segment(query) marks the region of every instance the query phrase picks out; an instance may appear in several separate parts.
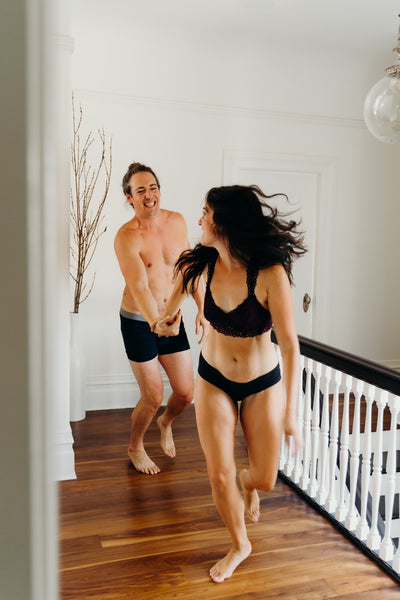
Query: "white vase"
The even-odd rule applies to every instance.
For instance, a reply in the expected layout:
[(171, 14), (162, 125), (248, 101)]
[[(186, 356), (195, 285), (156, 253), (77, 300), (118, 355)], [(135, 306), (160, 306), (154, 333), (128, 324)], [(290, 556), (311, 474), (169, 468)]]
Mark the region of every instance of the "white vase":
[(86, 377), (86, 372), (83, 348), (82, 347), (82, 341), (80, 337), (80, 317), (79, 313), (70, 313), (70, 320), (70, 421), (79, 421), (85, 419), (86, 415), (86, 403), (85, 399)]

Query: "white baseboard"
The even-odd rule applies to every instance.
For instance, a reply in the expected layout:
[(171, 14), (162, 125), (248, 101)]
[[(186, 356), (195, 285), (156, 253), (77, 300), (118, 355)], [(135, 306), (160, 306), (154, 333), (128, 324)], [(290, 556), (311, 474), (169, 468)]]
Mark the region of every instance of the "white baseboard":
[[(113, 375), (104, 375), (88, 377), (86, 388), (86, 411), (126, 408), (134, 407), (137, 403), (140, 397), (140, 392), (139, 387), (133, 376), (124, 374), (117, 374)], [(168, 398), (171, 393), (171, 388), (167, 376), (163, 372), (164, 395), (163, 404), (166, 404)]]
[(55, 466), (54, 464), (55, 472), (55, 480), (58, 481), (76, 479), (74, 454), (73, 447), (74, 440), (71, 431), (66, 431), (62, 432), (57, 432), (55, 441), (56, 449)]

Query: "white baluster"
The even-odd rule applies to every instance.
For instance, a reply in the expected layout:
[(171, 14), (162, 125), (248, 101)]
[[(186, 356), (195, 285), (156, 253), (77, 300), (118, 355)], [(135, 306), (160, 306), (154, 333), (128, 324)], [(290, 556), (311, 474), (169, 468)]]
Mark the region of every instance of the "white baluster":
[(329, 391), (332, 371), (331, 367), (326, 366), (324, 367), (323, 388), (323, 404), (321, 425), (320, 448), (320, 455), (321, 457), (319, 467), (319, 489), (317, 495), (317, 501), (322, 507), (325, 503), (328, 492), (327, 486), (328, 474), (328, 457), (329, 435)]
[[(398, 574), (400, 574), (400, 543), (399, 541), (398, 547), (392, 562), (392, 567), (394, 571)], [(399, 402), (399, 397), (396, 397), (396, 402)], [(400, 477), (399, 473), (398, 475), (397, 473), (396, 477)]]
[(362, 451), (361, 489), (361, 505), (360, 518), (356, 530), (357, 537), (361, 540), (366, 540), (369, 531), (369, 527), (366, 516), (367, 512), (367, 507), (371, 468), (371, 443), (372, 421), (372, 405), (375, 395), (375, 386), (371, 385), (368, 385), (365, 397), (366, 405), (366, 415)]
[(390, 438), (386, 469), (387, 475), (387, 484), (385, 492), (385, 534), (379, 552), (379, 557), (388, 562), (393, 559), (394, 549), (391, 533), (396, 477), (396, 451), (397, 423), (400, 406), (400, 398), (390, 394), (389, 397), (389, 404), (391, 416)]
[(294, 456), (295, 448), (294, 441), (292, 436), (289, 437), (289, 441), (288, 446), (285, 442), (285, 435), (283, 439), (285, 448), (286, 463), (284, 469), (284, 473), (289, 477), (291, 476), (294, 466)]
[(322, 368), (321, 363), (315, 363), (315, 383), (313, 399), (311, 434), (311, 458), (310, 481), (308, 488), (308, 493), (310, 497), (315, 498), (318, 488), (317, 473), (317, 469), (319, 454), (320, 430), (320, 383)]
[(307, 490), (307, 487), (309, 479), (311, 441), (310, 436), (311, 427), (310, 423), (311, 419), (311, 383), (312, 367), (313, 361), (307, 357), (305, 361), (306, 381), (306, 386), (304, 402), (303, 433), (303, 467), (302, 474), (300, 478), (300, 486), (303, 490)]
[(398, 574), (400, 574), (400, 541), (398, 544), (398, 547), (392, 562), (392, 569)]
[(339, 414), (338, 406), (339, 404), (339, 387), (341, 382), (342, 374), (334, 369), (334, 390), (332, 410), (330, 435), (329, 458), (329, 492), (326, 504), (326, 510), (330, 513), (334, 513), (336, 508), (336, 501), (337, 503), (335, 486), (336, 480), (336, 472), (338, 448)]
[(279, 465), (279, 469), (280, 471), (284, 470), (284, 468), (286, 464), (287, 457), (286, 456), (286, 450), (285, 435), (283, 432), (282, 436), (280, 450)]
[(347, 374), (344, 378), (344, 399), (342, 420), (340, 438), (340, 463), (339, 480), (340, 484), (339, 489), (339, 499), (335, 514), (336, 519), (341, 522), (344, 521), (346, 513), (345, 494), (347, 490), (346, 481), (348, 467), (349, 451), (349, 399), (352, 382), (352, 377)]
[(358, 512), (356, 508), (356, 496), (360, 459), (360, 409), (361, 397), (363, 393), (363, 382), (359, 380), (356, 381), (355, 401), (350, 448), (350, 488), (349, 509), (345, 521), (346, 528), (351, 531), (355, 531), (358, 519)]
[(382, 448), (383, 426), (383, 413), (387, 402), (388, 392), (383, 390), (379, 390), (377, 403), (378, 409), (378, 416), (376, 434), (376, 438), (373, 451), (374, 455), (373, 462), (372, 487), (372, 507), (371, 528), (367, 538), (367, 546), (372, 550), (378, 550), (381, 540), (381, 538), (377, 527), (379, 504), (381, 492), (382, 468)]
[[(299, 390), (297, 412), (297, 419), (298, 429), (300, 433), (301, 437), (303, 437), (303, 421), (304, 403), (303, 380), (303, 374), (304, 364), (305, 360), (303, 355), (301, 355), (300, 360), (300, 377)], [(298, 451), (295, 460), (294, 468), (292, 474), (292, 481), (298, 485), (302, 471), (302, 466), (304, 443), (303, 443), (301, 448)]]

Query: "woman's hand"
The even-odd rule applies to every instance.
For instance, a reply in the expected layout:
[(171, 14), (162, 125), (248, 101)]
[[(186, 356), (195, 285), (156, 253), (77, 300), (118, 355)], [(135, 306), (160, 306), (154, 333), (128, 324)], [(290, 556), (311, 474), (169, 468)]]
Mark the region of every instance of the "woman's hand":
[(173, 316), (168, 315), (159, 319), (154, 325), (153, 323), (152, 331), (156, 333), (157, 335), (166, 337), (175, 336), (179, 334), (181, 319), (181, 310), (179, 309), (177, 313)]
[(297, 424), (296, 417), (291, 415), (286, 415), (284, 421), (283, 427), (285, 436), (285, 442), (290, 449), (290, 437), (292, 437), (294, 441), (294, 456), (296, 456), (298, 452), (302, 447), (302, 441), (300, 432)]
[(195, 322), (195, 331), (196, 335), (200, 335), (200, 328), (202, 328), (202, 334), (200, 339), (198, 343), (202, 343), (206, 337), (209, 331), (209, 322), (205, 319), (204, 315), (200, 310), (197, 314)]

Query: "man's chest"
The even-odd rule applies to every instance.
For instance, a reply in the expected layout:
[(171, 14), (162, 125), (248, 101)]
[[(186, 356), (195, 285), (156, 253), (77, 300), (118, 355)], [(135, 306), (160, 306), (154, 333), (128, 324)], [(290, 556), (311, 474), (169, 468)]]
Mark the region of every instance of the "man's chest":
[(173, 266), (181, 253), (185, 249), (186, 245), (183, 239), (175, 235), (164, 235), (147, 235), (142, 241), (142, 246), (140, 254), (147, 269), (148, 268), (156, 266)]

